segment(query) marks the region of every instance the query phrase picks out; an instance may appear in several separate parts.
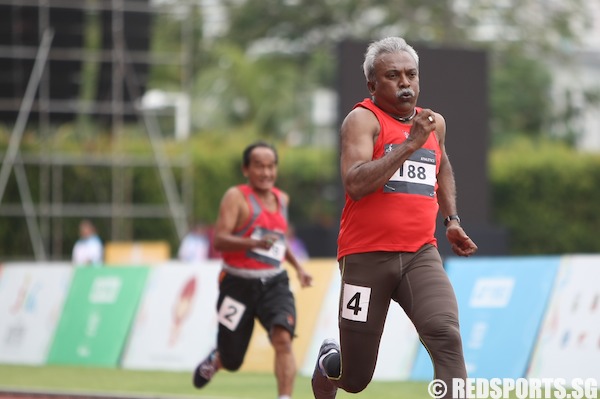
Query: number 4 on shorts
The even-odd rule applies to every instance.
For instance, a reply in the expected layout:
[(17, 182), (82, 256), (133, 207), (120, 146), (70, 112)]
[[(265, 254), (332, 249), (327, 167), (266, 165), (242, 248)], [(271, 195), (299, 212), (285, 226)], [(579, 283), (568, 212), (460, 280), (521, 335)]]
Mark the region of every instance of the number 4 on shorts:
[(352, 285), (350, 284), (344, 284), (343, 289), (342, 318), (354, 321), (366, 322), (368, 313), (371, 290), (371, 288)]

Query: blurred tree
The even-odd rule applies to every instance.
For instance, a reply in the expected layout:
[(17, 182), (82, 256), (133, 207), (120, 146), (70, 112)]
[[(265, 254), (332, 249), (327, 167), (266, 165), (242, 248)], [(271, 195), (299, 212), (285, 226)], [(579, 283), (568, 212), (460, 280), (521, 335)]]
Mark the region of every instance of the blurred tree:
[[(560, 57), (566, 44), (576, 45), (588, 21), (586, 11), (588, 4), (582, 0), (557, 1), (525, 0), (381, 0), (375, 3), (363, 0), (266, 0), (259, 2), (240, 0), (223, 0), (230, 22), (223, 38), (244, 50), (245, 55), (263, 56), (277, 54), (287, 62), (294, 59), (296, 71), (293, 77), (305, 91), (295, 94), (308, 95), (310, 86), (333, 86), (334, 46), (340, 39), (351, 38), (369, 40), (389, 35), (403, 36), (409, 41), (440, 45), (485, 48), (491, 53), (491, 81), (492, 129), (494, 138), (517, 135), (538, 136), (550, 129), (544, 129), (544, 123), (552, 120), (549, 92), (552, 82), (546, 63), (549, 57)], [(254, 72), (256, 80), (260, 74), (271, 75), (273, 70), (257, 68)], [(289, 106), (283, 97), (277, 106), (283, 108)], [(274, 121), (285, 115), (277, 110), (278, 116), (273, 115)]]
[[(251, 124), (265, 136), (284, 136), (292, 131), (307, 136), (314, 130), (310, 115), (313, 92), (320, 87), (333, 88), (335, 81), (335, 45), (342, 39), (352, 38), (370, 40), (389, 35), (404, 36), (409, 42), (436, 45), (483, 48), (490, 52), (491, 123), (493, 144), (521, 135), (536, 137), (552, 133), (573, 143), (576, 129), (568, 121), (576, 117), (578, 110), (569, 105), (557, 112), (549, 93), (553, 83), (548, 64), (557, 62), (568, 63), (574, 59), (564, 55), (568, 49), (577, 46), (589, 23), (587, 9), (590, 5), (583, 0), (380, 0), (375, 3), (363, 0), (265, 0), (258, 2), (244, 0), (222, 0), (225, 21), (219, 37), (201, 37), (203, 19), (209, 11), (205, 5), (185, 9), (198, 23), (193, 24), (195, 76), (192, 93), (195, 103), (194, 125), (201, 130)], [(166, 20), (156, 24), (156, 48), (166, 48), (176, 35), (173, 21)], [(189, 0), (162, 0), (165, 7), (189, 7)], [(556, 118), (559, 113), (566, 117)]]
[(206, 129), (249, 124), (254, 124), (258, 132), (265, 137), (283, 136), (284, 133), (299, 127), (306, 122), (309, 109), (304, 99), (308, 96), (307, 87), (302, 85), (303, 80), (300, 67), (291, 60), (276, 56), (252, 57), (245, 54), (240, 47), (226, 43), (216, 45), (211, 56), (215, 60), (213, 64), (205, 68), (198, 74), (194, 87), (195, 92), (193, 109), (202, 111), (193, 113), (193, 122), (195, 126)]
[(492, 71), (491, 76), (490, 88), (492, 95), (490, 99), (491, 115), (491, 136), (494, 144), (500, 144), (521, 135), (532, 137), (540, 137), (544, 131), (544, 127), (551, 112), (550, 90), (551, 86), (551, 76), (543, 63), (538, 60), (529, 58), (517, 52), (506, 51), (495, 55), (495, 67)]
[(230, 28), (226, 36), (246, 49), (258, 44), (271, 46), (282, 51), (310, 54), (315, 47), (329, 45), (339, 39), (350, 37), (368, 39), (391, 35), (400, 35), (411, 41), (424, 41), (439, 44), (463, 45), (468, 42), (490, 41), (496, 46), (502, 44), (515, 45), (552, 51), (558, 42), (575, 40), (582, 25), (590, 22), (586, 17), (587, 2), (580, 0), (556, 1), (530, 0), (380, 0), (376, 2), (361, 0), (265, 0), (258, 2), (239, 0), (223, 0), (230, 19)]

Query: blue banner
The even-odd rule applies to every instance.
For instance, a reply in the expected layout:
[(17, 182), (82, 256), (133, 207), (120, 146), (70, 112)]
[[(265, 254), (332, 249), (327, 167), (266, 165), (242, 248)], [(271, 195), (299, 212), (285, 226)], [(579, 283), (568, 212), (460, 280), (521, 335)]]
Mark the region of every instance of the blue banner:
[[(562, 257), (512, 257), (452, 258), (446, 261), (446, 267), (457, 297), (462, 340), (468, 376), (474, 378), (517, 378), (524, 377), (552, 288), (561, 258)], [(411, 378), (418, 380), (428, 380), (434, 378), (432, 363), (427, 351), (421, 346), (418, 352)]]

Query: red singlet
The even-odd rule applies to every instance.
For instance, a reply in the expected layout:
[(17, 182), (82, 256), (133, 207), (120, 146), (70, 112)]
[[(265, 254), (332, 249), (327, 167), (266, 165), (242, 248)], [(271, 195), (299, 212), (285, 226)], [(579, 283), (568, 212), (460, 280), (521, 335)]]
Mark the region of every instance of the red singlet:
[(264, 208), (263, 204), (255, 194), (250, 186), (244, 184), (238, 186), (239, 190), (243, 193), (250, 211), (250, 216), (247, 222), (242, 228), (234, 232), (234, 234), (243, 237), (251, 237), (259, 240), (267, 233), (277, 236), (277, 240), (269, 250), (263, 249), (257, 249), (227, 252), (223, 252), (223, 260), (229, 266), (242, 269), (248, 269), (255, 270), (281, 268), (282, 262), (285, 256), (285, 235), (288, 226), (287, 219), (287, 208), (282, 201), (280, 189), (273, 188), (272, 192), (276, 196), (278, 204), (278, 208), (276, 212), (271, 212)]
[[(436, 219), (439, 207), (437, 200), (437, 178), (442, 154), (436, 133), (432, 132), (424, 145), (410, 156), (401, 167), (383, 187), (357, 201), (352, 200), (346, 193), (345, 205), (342, 213), (338, 244), (338, 259), (350, 254), (380, 251), (397, 252), (415, 252), (427, 243), (437, 245), (435, 234)], [(354, 106), (369, 109), (378, 119), (380, 126), (380, 132), (374, 146), (372, 160), (381, 158), (395, 146), (405, 141), (412, 125), (400, 123), (378, 107), (368, 98)], [(416, 108), (419, 113), (421, 108)]]

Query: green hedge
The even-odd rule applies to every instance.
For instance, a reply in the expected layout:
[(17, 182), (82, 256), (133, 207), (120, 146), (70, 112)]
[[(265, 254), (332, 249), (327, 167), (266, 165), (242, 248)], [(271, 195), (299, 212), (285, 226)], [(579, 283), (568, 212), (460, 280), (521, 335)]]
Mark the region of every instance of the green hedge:
[[(514, 254), (550, 254), (600, 252), (600, 240), (596, 237), (600, 224), (600, 154), (582, 153), (557, 143), (518, 141), (507, 146), (492, 150), (489, 159), (494, 223), (508, 229), (510, 251)], [(341, 199), (338, 171), (337, 149), (317, 149), (309, 147), (290, 147), (281, 142), (275, 143), (280, 153), (279, 186), (291, 195), (290, 220), (298, 226), (334, 226), (337, 221)], [(170, 159), (187, 159), (193, 175), (193, 191), (192, 218), (214, 223), (222, 195), (229, 186), (243, 182), (241, 171), (241, 153), (247, 144), (257, 139), (256, 134), (243, 130), (232, 133), (208, 133), (197, 135), (185, 142), (166, 141), (165, 149)], [(111, 174), (109, 169), (96, 169), (85, 166), (64, 169), (64, 181), (63, 198), (71, 202), (109, 202), (111, 198)], [(26, 223), (22, 218), (0, 216), (0, 260), (33, 256)], [(164, 203), (165, 199), (156, 168), (138, 168), (127, 172), (132, 200), (137, 203)], [(172, 221), (154, 218), (130, 220), (124, 233), (134, 240), (167, 239), (174, 253), (179, 243)], [(80, 141), (67, 133), (49, 147), (56, 153), (77, 153), (85, 149), (86, 153), (110, 154), (112, 147), (109, 140)], [(64, 234), (63, 242), (54, 242), (50, 253), (57, 252), (56, 246), (60, 247), (61, 257), (68, 258), (77, 234), (78, 219), (66, 218), (55, 222), (48, 228), (51, 235), (58, 223)], [(151, 154), (151, 146), (142, 136), (131, 133), (119, 146), (119, 151), (129, 154)], [(20, 199), (15, 180), (11, 175), (2, 203), (18, 203)], [(34, 201), (39, 199), (38, 167), (29, 167), (27, 172)], [(42, 144), (29, 137), (24, 140), (22, 152), (41, 153)], [(102, 238), (109, 239), (112, 228), (110, 219), (95, 220)], [(184, 183), (181, 170), (174, 170), (179, 189)], [(5, 151), (8, 140), (0, 134), (0, 151)]]
[[(243, 129), (237, 132), (219, 133), (207, 133), (195, 136), (185, 142), (165, 141), (164, 149), (171, 160), (183, 160), (191, 170), (193, 186), (191, 219), (200, 219), (210, 223), (215, 222), (221, 197), (228, 187), (244, 182), (241, 170), (243, 148), (260, 137)], [(291, 195), (290, 218), (297, 226), (330, 222), (337, 209), (337, 151), (304, 147), (289, 147), (284, 142), (274, 143), (279, 151), (280, 161), (278, 186)], [(110, 202), (112, 197), (112, 173), (109, 167), (79, 166), (63, 167), (63, 185), (61, 194), (65, 202), (75, 203)], [(110, 155), (115, 148), (107, 138), (79, 139), (70, 132), (62, 135), (52, 143), (43, 145), (30, 136), (26, 137), (21, 148), (22, 153), (39, 154), (47, 147), (55, 154), (73, 154)], [(136, 204), (167, 204), (156, 167), (138, 167), (122, 170), (127, 182), (128, 197)], [(23, 218), (0, 216), (0, 259), (31, 258), (33, 254), (26, 223)], [(169, 242), (174, 256), (179, 242), (173, 223), (167, 219), (127, 219), (120, 234), (124, 239), (147, 240), (165, 239)], [(65, 218), (50, 225), (50, 235), (58, 227), (63, 233), (63, 242), (55, 243), (49, 254), (59, 253), (58, 258), (68, 258), (77, 236), (77, 225), (80, 218)], [(148, 140), (136, 131), (127, 132), (124, 140), (118, 144), (118, 152), (130, 155), (137, 154), (152, 155), (152, 149)], [(39, 166), (27, 166), (27, 174), (34, 202), (38, 203), (40, 197), (39, 182)], [(14, 174), (11, 174), (2, 203), (20, 203), (20, 197)], [(92, 219), (97, 226), (100, 236), (106, 241), (110, 239), (112, 228), (111, 219)], [(182, 169), (172, 168), (180, 193), (185, 182)], [(7, 147), (7, 136), (0, 135), (0, 151), (4, 152)]]
[(511, 254), (552, 254), (600, 252), (600, 240), (597, 233), (600, 228), (600, 154), (579, 152), (558, 143), (523, 141), (491, 151), (490, 164), (492, 195), (493, 202), (492, 206), (495, 222), (508, 228)]
[[(278, 186), (289, 193), (291, 198), (290, 209), (290, 219), (296, 224), (315, 223), (336, 214), (337, 198), (338, 163), (336, 149), (318, 149), (307, 147), (290, 147), (283, 143), (273, 143), (278, 148), (279, 162)], [(245, 182), (241, 170), (243, 149), (250, 143), (260, 138), (248, 133), (227, 135), (204, 135), (187, 143), (184, 148), (193, 163), (194, 187), (194, 216), (209, 222), (215, 222), (221, 197), (228, 187)]]

